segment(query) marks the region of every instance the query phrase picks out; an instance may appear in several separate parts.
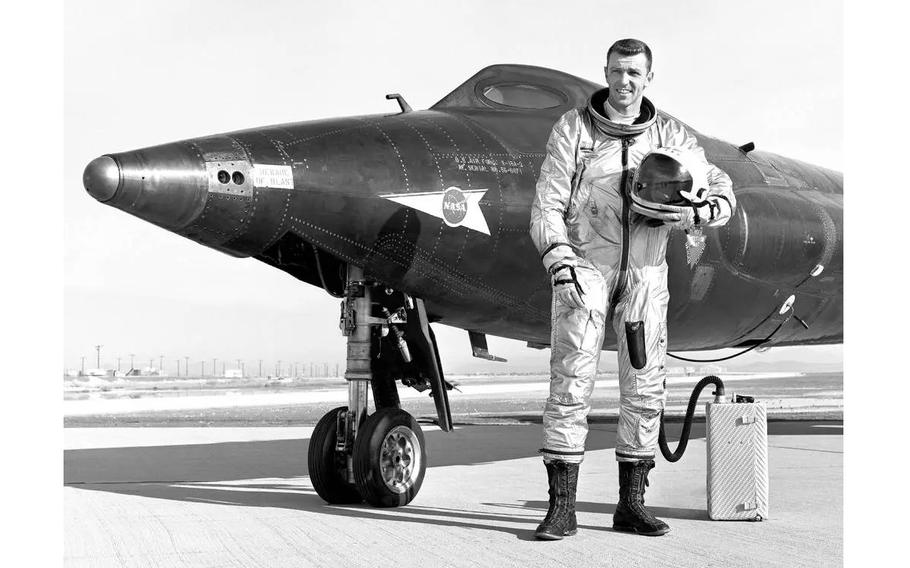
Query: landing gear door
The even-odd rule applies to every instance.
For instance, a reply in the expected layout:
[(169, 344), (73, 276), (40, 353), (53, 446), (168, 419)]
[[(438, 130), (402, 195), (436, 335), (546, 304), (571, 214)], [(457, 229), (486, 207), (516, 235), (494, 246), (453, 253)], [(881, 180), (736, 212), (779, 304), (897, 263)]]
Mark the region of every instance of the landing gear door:
[(430, 327), (424, 301), (419, 298), (414, 298), (414, 309), (407, 309), (407, 337), (416, 339), (416, 347), (422, 360), (421, 368), (426, 369), (438, 417), (438, 425), (442, 430), (447, 432), (453, 430), (453, 425), (447, 391), (434, 333)]

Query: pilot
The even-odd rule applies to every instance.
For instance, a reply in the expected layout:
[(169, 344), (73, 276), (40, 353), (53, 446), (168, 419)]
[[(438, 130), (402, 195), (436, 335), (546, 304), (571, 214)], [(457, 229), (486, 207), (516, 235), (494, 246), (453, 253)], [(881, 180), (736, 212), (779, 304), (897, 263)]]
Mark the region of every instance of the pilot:
[[(608, 87), (593, 93), (586, 106), (565, 113), (552, 128), (531, 211), (530, 233), (553, 283), (550, 392), (543, 414), (544, 442), (541, 451), (549, 481), (549, 511), (534, 536), (552, 541), (576, 533), (575, 498), (579, 467), (584, 457), (588, 412), (606, 325), (612, 324), (618, 343), (619, 413), (615, 451), (619, 473), (619, 498), (613, 518), (613, 529), (652, 536), (667, 534), (669, 527), (645, 508), (643, 496), (654, 461), (665, 394), (666, 316), (668, 301), (666, 250), (670, 230), (685, 230), (697, 239), (703, 226), (722, 226), (732, 215), (736, 205), (730, 179), (722, 170), (708, 163), (694, 135), (680, 121), (659, 112), (643, 93), (653, 79), (651, 50), (637, 39), (621, 39), (608, 48), (605, 72)], [(699, 185), (696, 172), (690, 172), (693, 183), (681, 191), (678, 205), (643, 202), (632, 189), (636, 171), (645, 156), (659, 149), (661, 160), (680, 159), (675, 171), (701, 170), (704, 179)]]

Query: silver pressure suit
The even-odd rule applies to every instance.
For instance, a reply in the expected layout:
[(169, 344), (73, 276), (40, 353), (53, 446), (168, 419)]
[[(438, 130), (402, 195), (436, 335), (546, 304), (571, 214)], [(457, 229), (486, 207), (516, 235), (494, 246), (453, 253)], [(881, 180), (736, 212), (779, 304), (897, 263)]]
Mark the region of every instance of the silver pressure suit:
[[(531, 209), (530, 234), (548, 271), (564, 263), (575, 263), (576, 279), (584, 292), (582, 309), (567, 304), (554, 294), (551, 319), (551, 389), (544, 411), (544, 461), (582, 462), (587, 431), (587, 417), (607, 320), (611, 320), (617, 338), (620, 392), (619, 419), (615, 453), (619, 461), (654, 459), (665, 396), (666, 316), (668, 301), (666, 250), (670, 226), (649, 226), (644, 218), (631, 211), (629, 193), (633, 171), (650, 150), (666, 146), (688, 149), (708, 164), (696, 139), (680, 121), (665, 115), (658, 115), (652, 103), (643, 97), (639, 119), (630, 126), (609, 121), (603, 111), (609, 89), (594, 92), (587, 107), (568, 111), (553, 125)], [(716, 214), (702, 226), (724, 225), (736, 208), (730, 178), (720, 169), (708, 163), (709, 201)]]

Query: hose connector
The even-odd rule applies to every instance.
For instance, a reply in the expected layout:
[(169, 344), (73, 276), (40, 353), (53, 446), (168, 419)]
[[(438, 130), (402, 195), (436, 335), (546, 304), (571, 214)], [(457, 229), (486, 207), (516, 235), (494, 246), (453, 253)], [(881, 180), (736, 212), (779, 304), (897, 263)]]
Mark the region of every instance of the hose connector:
[(713, 394), (715, 398), (713, 402), (716, 404), (722, 404), (728, 402), (725, 398), (725, 392), (724, 387), (722, 382), (718, 377), (718, 383), (714, 383), (718, 386), (717, 387)]
[(703, 378), (698, 382), (694, 388), (689, 401), (681, 435), (677, 447), (676, 451), (671, 453), (666, 438), (663, 412), (661, 415), (658, 444), (662, 454), (668, 462), (676, 462), (681, 458), (685, 451), (689, 438), (696, 405), (699, 397), (702, 391), (707, 385), (711, 384), (715, 385), (716, 389), (713, 393), (715, 397), (714, 403), (725, 403), (724, 396), (725, 392), (723, 383), (719, 377), (711, 375)]

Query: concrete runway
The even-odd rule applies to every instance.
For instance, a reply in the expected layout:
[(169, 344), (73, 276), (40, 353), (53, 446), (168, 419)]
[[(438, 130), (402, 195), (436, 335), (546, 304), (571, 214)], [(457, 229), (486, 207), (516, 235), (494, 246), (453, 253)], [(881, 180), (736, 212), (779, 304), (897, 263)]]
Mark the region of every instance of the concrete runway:
[(760, 523), (711, 521), (706, 514), (704, 424), (696, 424), (684, 459), (673, 465), (659, 459), (646, 497), (651, 510), (673, 527), (669, 536), (652, 538), (613, 532), (610, 528), (618, 490), (613, 447), (616, 424), (592, 424), (587, 456), (581, 470), (578, 494), (579, 534), (560, 541), (540, 542), (532, 534), (546, 510), (546, 475), (538, 455), (540, 425), (467, 425), (449, 434), (424, 424), (430, 464), (421, 492), (409, 506), (397, 509), (327, 505), (315, 494), (305, 468), (310, 428), (65, 428), (65, 565), (69, 567), (174, 566), (315, 567), (556, 566), (834, 566), (843, 564), (843, 465), (842, 422), (769, 422), (769, 452), (771, 492), (770, 519)]

